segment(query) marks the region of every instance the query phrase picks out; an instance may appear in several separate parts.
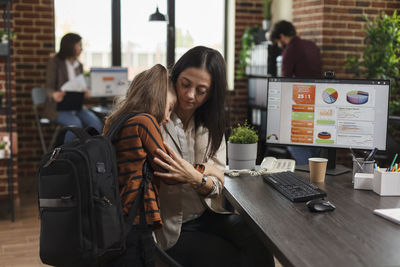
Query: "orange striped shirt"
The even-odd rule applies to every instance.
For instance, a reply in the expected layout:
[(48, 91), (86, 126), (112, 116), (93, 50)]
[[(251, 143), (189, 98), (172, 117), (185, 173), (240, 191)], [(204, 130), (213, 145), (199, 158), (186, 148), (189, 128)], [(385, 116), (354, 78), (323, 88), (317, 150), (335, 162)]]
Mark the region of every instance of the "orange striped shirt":
[[(149, 114), (141, 113), (127, 120), (114, 141), (114, 145), (116, 152), (120, 193), (121, 200), (124, 214), (128, 214), (130, 209), (135, 201), (142, 178), (142, 168), (146, 158), (154, 170), (163, 171), (153, 160), (157, 147), (165, 151), (163, 144), (163, 138), (158, 124), (155, 118)], [(152, 224), (154, 228), (158, 228), (162, 226), (159, 207), (158, 190), (159, 181), (154, 177), (152, 182), (149, 184), (147, 192), (144, 193), (144, 204), (147, 224)], [(134, 220), (138, 223), (138, 217)]]
[[(142, 181), (143, 165), (147, 158), (153, 170), (164, 172), (165, 170), (155, 163), (153, 159), (156, 154), (156, 149), (161, 148), (165, 153), (166, 150), (163, 144), (163, 139), (160, 128), (154, 116), (145, 113), (141, 113), (127, 120), (124, 124), (113, 143), (115, 148), (117, 160), (119, 185), (121, 201), (124, 213), (128, 214), (136, 198), (140, 185)], [(158, 194), (160, 179), (154, 176), (152, 182), (148, 185), (148, 189), (144, 194), (144, 205), (147, 224), (153, 224), (154, 229), (160, 228), (162, 225), (160, 214), (160, 206)], [(194, 168), (204, 174), (204, 165), (200, 164), (194, 164)], [(162, 180), (168, 184), (177, 184), (175, 180), (168, 178)], [(139, 220), (137, 215), (135, 222), (137, 223)]]

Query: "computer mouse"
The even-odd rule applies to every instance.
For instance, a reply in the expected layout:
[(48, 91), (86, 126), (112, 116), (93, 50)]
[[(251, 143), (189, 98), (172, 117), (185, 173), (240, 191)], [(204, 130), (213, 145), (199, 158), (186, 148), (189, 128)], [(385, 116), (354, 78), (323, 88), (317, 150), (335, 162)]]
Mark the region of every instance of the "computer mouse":
[(316, 200), (311, 200), (306, 203), (306, 204), (310, 211), (315, 212), (333, 211), (336, 208), (330, 201), (321, 199), (314, 199)]

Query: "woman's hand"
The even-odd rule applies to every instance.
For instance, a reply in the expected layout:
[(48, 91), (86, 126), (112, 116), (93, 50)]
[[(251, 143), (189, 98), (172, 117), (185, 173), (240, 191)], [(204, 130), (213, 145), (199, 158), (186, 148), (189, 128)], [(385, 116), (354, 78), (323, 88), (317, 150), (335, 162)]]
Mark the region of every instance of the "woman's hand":
[(155, 157), (154, 162), (169, 172), (165, 173), (156, 171), (153, 174), (165, 180), (170, 179), (183, 183), (189, 183), (193, 185), (197, 185), (201, 184), (202, 179), (203, 175), (194, 168), (193, 165), (189, 163), (178, 155), (176, 153), (168, 144), (164, 142), (164, 145), (168, 153), (168, 154), (160, 149), (156, 150), (161, 159)]
[(204, 174), (208, 176), (215, 176), (224, 186), (224, 172), (217, 167), (216, 165), (207, 163), (202, 163), (205, 167), (205, 169)]
[(53, 92), (52, 96), (54, 100), (54, 101), (58, 103), (62, 101), (65, 95), (65, 92), (61, 91), (55, 91), (57, 92)]

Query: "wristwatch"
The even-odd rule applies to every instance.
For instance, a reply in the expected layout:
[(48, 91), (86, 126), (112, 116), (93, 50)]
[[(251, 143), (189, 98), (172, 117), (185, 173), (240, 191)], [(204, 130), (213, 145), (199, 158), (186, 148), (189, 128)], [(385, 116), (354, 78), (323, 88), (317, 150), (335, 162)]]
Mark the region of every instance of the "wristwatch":
[(196, 189), (196, 190), (201, 188), (202, 187), (206, 184), (208, 179), (207, 175), (203, 174), (203, 175), (202, 179), (201, 184), (194, 188)]

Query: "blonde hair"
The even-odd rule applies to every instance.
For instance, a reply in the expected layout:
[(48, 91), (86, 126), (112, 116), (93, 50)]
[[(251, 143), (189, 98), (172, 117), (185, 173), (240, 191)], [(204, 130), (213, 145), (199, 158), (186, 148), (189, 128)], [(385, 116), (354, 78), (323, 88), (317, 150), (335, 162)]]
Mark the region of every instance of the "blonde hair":
[(127, 91), (125, 96), (116, 103), (113, 111), (110, 115), (106, 117), (105, 125), (103, 131), (106, 134), (116, 120), (123, 115), (134, 112), (137, 113), (147, 113), (153, 115), (159, 123), (163, 120), (165, 111), (168, 87), (172, 87), (172, 83), (169, 78), (167, 69), (159, 64), (157, 64), (151, 68), (136, 75)]

